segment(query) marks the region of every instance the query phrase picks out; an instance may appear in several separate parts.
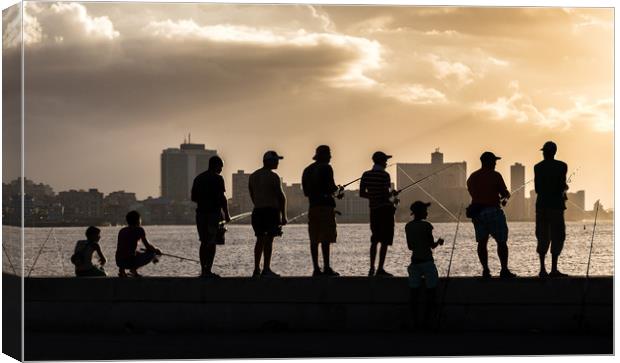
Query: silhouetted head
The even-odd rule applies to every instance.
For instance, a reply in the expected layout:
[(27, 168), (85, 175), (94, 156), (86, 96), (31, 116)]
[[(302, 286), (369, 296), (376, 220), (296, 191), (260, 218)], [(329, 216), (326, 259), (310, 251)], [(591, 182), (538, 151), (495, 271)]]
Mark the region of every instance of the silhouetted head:
[(279, 164), (279, 160), (283, 159), (283, 157), (279, 155), (278, 155), (275, 151), (271, 150), (264, 153), (263, 158), (263, 163), (264, 167), (271, 169), (277, 169), (277, 168)]
[(85, 234), (88, 241), (98, 242), (100, 239), (100, 229), (94, 226), (89, 226), (86, 230)]
[(316, 150), (313, 159), (320, 162), (329, 162), (331, 159), (331, 152), (329, 146), (325, 145), (321, 145), (316, 148)]
[(411, 204), (410, 208), (411, 212), (411, 215), (415, 215), (415, 219), (424, 219), (427, 217), (428, 213), (427, 209), (431, 204), (432, 203), (427, 203), (420, 201), (415, 201), (415, 202)]
[(375, 164), (380, 165), (384, 167), (387, 167), (387, 160), (393, 157), (391, 156), (393, 155), (388, 155), (381, 151), (378, 151), (373, 154), (372, 159)]
[(208, 169), (209, 170), (218, 174), (221, 173), (224, 164), (223, 161), (219, 156), (215, 155), (216, 156), (212, 156), (209, 160), (209, 164)]
[(496, 163), (497, 159), (498, 160), (502, 158), (497, 156), (493, 153), (488, 151), (485, 151), (480, 157), (481, 162), (483, 168), (494, 169), (495, 169)]
[(135, 211), (130, 211), (126, 216), (126, 221), (129, 226), (140, 226), (141, 222), (141, 217), (138, 211), (133, 210)]
[(557, 145), (552, 141), (547, 141), (540, 150), (543, 151), (543, 155), (545, 159), (553, 159), (557, 151)]

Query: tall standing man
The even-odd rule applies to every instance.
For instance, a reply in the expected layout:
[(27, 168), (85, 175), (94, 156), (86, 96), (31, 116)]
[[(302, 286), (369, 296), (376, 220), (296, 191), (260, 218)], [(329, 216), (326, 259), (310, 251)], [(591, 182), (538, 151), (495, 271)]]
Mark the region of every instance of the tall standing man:
[(500, 173), (495, 170), (497, 160), (502, 159), (491, 152), (485, 151), (480, 158), (482, 165), (480, 169), (471, 174), (467, 181), (467, 187), (472, 199), (471, 204), (468, 208), (468, 215), (472, 220), (478, 245), (477, 250), (478, 256), (483, 268), (482, 276), (486, 278), (492, 277), (488, 266), (488, 252), (487, 247), (489, 236), (493, 237), (497, 244), (497, 250), (501, 266), (500, 278), (512, 278), (517, 276), (508, 269), (508, 248), (507, 244), (508, 234), (508, 228), (505, 215), (501, 207), (501, 201), (509, 198), (510, 194)]
[[(325, 145), (321, 145), (316, 148), (314, 158), (315, 162), (304, 169), (302, 176), (302, 185), (304, 194), (309, 200), (308, 223), (311, 253), (314, 270), (312, 276), (339, 276), (339, 274), (330, 267), (330, 244), (335, 243), (337, 238), (335, 215), (335, 205), (334, 195), (339, 189), (334, 180), (332, 167), (329, 163), (331, 159), (331, 152), (329, 146)], [(318, 261), (318, 246), (320, 243), (323, 255), (324, 268), (322, 273)], [(342, 194), (338, 193), (337, 197), (342, 199)]]
[(377, 251), (377, 245), (381, 243), (378, 266), (376, 272), (376, 276), (394, 276), (383, 269), (387, 252), (388, 246), (392, 245), (394, 234), (394, 230), (395, 222), (394, 217), (396, 208), (390, 198), (394, 193), (390, 191), (391, 185), (390, 175), (386, 172), (387, 162), (392, 156), (380, 151), (373, 153), (372, 159), (374, 164), (371, 170), (365, 171), (361, 177), (360, 186), (360, 197), (369, 199), (370, 217), (371, 241), (370, 252), (370, 267), (368, 276), (375, 276), (375, 263)]
[(202, 266), (201, 277), (209, 278), (220, 277), (211, 271), (213, 264), (217, 245), (223, 245), (225, 229), (223, 227), (223, 221), (229, 222), (230, 218), (225, 190), (224, 180), (221, 174), (223, 167), (223, 160), (218, 156), (214, 156), (209, 159), (209, 165), (207, 170), (194, 178), (191, 194), (191, 200), (197, 203), (196, 214), (196, 223), (200, 241), (201, 241), (199, 253), (201, 266)]
[[(548, 276), (555, 277), (568, 276), (558, 270), (557, 263), (565, 241), (565, 226), (564, 215), (567, 185), (566, 180), (567, 164), (554, 158), (558, 148), (554, 142), (548, 140), (542, 148), (544, 160), (535, 165), (534, 170), (535, 190), (537, 194), (536, 207), (536, 224), (537, 250), (540, 260), (540, 269), (539, 276), (543, 278)], [(545, 256), (551, 245), (552, 266), (551, 273), (547, 273), (545, 265)]]
[[(267, 151), (263, 156), (263, 167), (252, 173), (249, 178), (249, 191), (254, 207), (252, 214), (252, 225), (257, 239), (254, 251), (254, 256), (255, 268), (253, 273), (253, 277), (263, 276), (274, 277), (279, 277), (279, 275), (272, 271), (270, 267), (272, 252), (272, 246), (274, 237), (281, 235), (281, 231), (280, 227), (287, 224), (286, 207), (286, 198), (282, 188), (281, 178), (272, 170), (278, 169), (279, 161), (284, 158), (273, 151)], [(264, 256), (264, 261), (262, 273), (261, 274), (260, 265), (261, 256)]]

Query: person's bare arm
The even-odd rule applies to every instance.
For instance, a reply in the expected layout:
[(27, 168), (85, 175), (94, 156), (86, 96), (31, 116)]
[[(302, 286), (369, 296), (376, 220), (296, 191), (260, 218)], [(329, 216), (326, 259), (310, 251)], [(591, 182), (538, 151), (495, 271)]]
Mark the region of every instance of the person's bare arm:
[(161, 250), (160, 250), (155, 246), (149, 243), (149, 242), (147, 239), (145, 234), (143, 234), (141, 238), (141, 240), (146, 249), (149, 250), (154, 251), (157, 255), (161, 255)]
[(102, 266), (106, 264), (107, 260), (103, 254), (101, 248), (99, 244), (96, 244), (95, 249), (96, 253), (98, 254), (100, 265)]
[(360, 181), (360, 187), (359, 194), (361, 198), (365, 198), (367, 199), (369, 197), (367, 191), (366, 181), (363, 175)]
[(228, 204), (227, 198), (226, 197), (224, 193), (222, 193), (221, 198), (221, 203), (222, 209), (224, 213), (226, 222), (230, 222), (231, 221), (231, 217), (229, 213)]

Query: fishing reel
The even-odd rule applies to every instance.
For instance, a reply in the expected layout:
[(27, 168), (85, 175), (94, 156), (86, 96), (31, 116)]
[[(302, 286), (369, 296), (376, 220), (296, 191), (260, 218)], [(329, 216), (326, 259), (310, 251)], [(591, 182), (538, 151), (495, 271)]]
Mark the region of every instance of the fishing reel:
[(395, 207), (399, 206), (400, 200), (398, 197), (400, 191), (396, 190), (393, 190), (391, 193), (390, 200), (394, 206)]
[(341, 185), (337, 185), (338, 189), (335, 194), (335, 198), (340, 199), (342, 199), (344, 196), (345, 187)]

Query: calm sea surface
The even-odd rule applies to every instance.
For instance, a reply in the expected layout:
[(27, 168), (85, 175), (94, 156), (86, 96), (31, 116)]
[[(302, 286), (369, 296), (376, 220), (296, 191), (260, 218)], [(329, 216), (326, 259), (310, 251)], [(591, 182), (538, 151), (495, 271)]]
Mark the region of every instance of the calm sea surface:
[[(45, 244), (31, 273), (32, 276), (73, 276), (73, 266), (69, 260), (76, 240), (84, 238), (84, 228), (80, 227), (59, 228), (27, 228), (25, 234), (25, 272), (27, 276), (46, 238), (51, 235)], [(365, 224), (340, 224), (338, 228), (338, 242), (332, 246), (332, 267), (345, 276), (366, 276), (369, 266), (369, 226)], [(312, 270), (306, 224), (285, 226), (283, 237), (275, 239), (271, 269), (285, 276), (309, 276)], [(250, 276), (253, 270), (253, 248), (255, 239), (250, 225), (230, 225), (226, 237), (226, 244), (218, 247), (213, 270), (223, 276)], [(538, 259), (535, 249), (534, 222), (510, 223), (509, 246), (510, 250), (509, 267), (520, 276), (535, 276), (538, 272)], [(197, 259), (199, 243), (195, 226), (145, 226), (148, 240), (166, 253)], [(572, 222), (567, 224), (567, 238), (560, 262), (560, 270), (573, 275), (585, 275), (593, 226), (592, 222)], [(478, 262), (472, 224), (468, 220), (459, 226), (451, 272), (452, 276), (466, 276), (479, 275), (481, 270)], [(599, 222), (596, 227), (590, 270), (590, 275), (614, 275), (613, 221)], [(144, 275), (159, 276), (197, 276), (200, 270), (197, 263), (164, 256), (158, 264), (147, 266), (141, 270)], [(406, 276), (406, 269), (410, 256), (406, 246), (403, 224), (397, 224), (394, 245), (389, 249), (386, 261), (386, 270), (398, 276)], [(434, 235), (445, 239), (446, 243), (433, 251), (440, 276), (446, 276), (457, 223), (435, 223)], [(100, 243), (109, 262), (106, 268), (109, 275), (116, 275), (117, 271), (114, 261), (117, 234), (120, 227), (103, 227)], [(3, 231), (3, 244), (11, 256), (18, 251), (18, 229), (4, 226)], [(495, 244), (492, 239), (489, 243), (490, 267), (494, 275), (498, 274), (499, 268)], [(8, 262), (7, 254), (3, 252), (3, 271), (11, 271), (11, 264), (18, 268), (19, 261)]]

